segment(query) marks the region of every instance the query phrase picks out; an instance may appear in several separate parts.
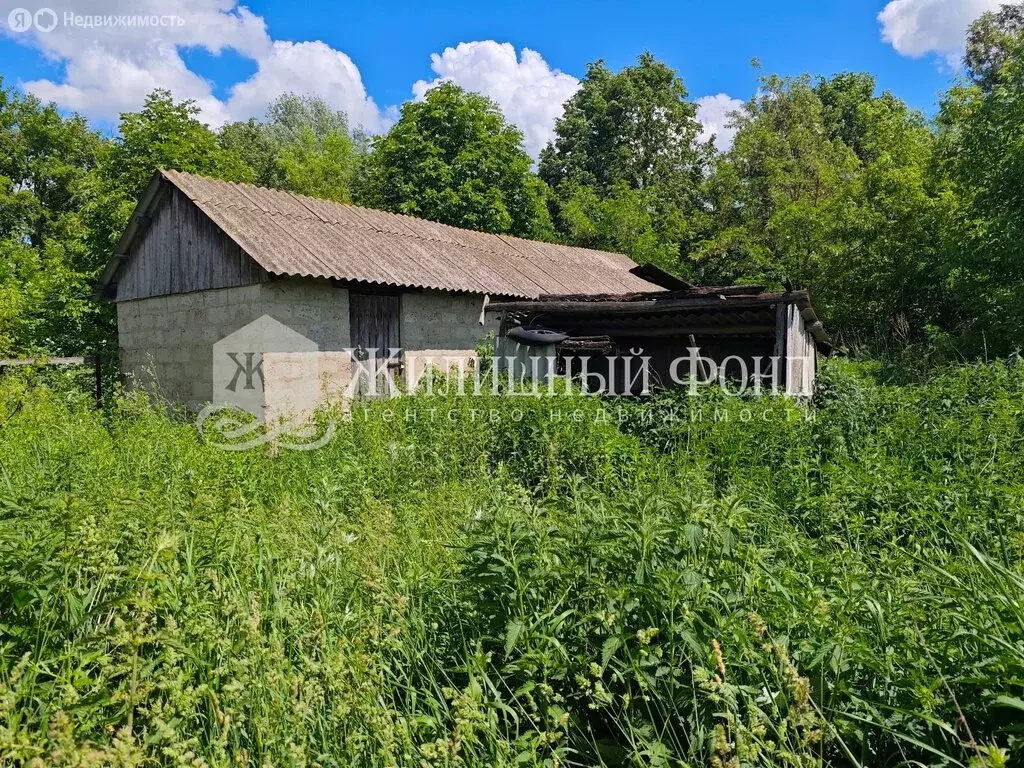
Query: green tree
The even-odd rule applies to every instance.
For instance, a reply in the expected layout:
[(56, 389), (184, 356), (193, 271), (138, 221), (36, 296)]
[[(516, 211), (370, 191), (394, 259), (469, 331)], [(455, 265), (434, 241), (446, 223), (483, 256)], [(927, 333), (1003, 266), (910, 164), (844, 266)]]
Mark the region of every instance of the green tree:
[(950, 298), (945, 326), (958, 332), (964, 350), (1005, 353), (1021, 347), (1024, 336), (1024, 261), (1021, 257), (1021, 244), (1024, 240), (1024, 31), (1002, 38), (999, 66), (987, 70), (989, 78), (983, 84), (967, 81), (952, 87), (943, 101), (939, 117), (941, 178), (947, 182), (955, 210), (944, 221), (945, 244), (944, 275)]
[(719, 233), (703, 243), (694, 254), (705, 279), (722, 280), (746, 279), (776, 284), (787, 282), (806, 284), (831, 241), (830, 234), (837, 211), (829, 211), (836, 201), (839, 188), (857, 168), (856, 155), (838, 138), (830, 137), (825, 128), (823, 106), (807, 76), (790, 80), (773, 76), (762, 78), (760, 94), (749, 101), (736, 119), (738, 130), (731, 150), (717, 162), (712, 188)]
[(225, 125), (218, 134), (221, 146), (239, 156), (252, 170), (255, 183), (264, 186), (347, 202), (351, 200), (353, 180), (368, 150), (368, 138), (360, 132), (351, 133), (345, 112), (332, 110), (322, 98), (284, 94), (272, 103), (263, 122), (254, 119)]
[(710, 186), (717, 231), (694, 250), (695, 267), (704, 282), (754, 281), (774, 286), (809, 287), (833, 332), (847, 339), (874, 343), (909, 324), (919, 335), (934, 315), (938, 298), (926, 288), (936, 284), (939, 240), (936, 229), (941, 203), (931, 190), (928, 171), (935, 142), (922, 117), (890, 94), (875, 95), (875, 80), (867, 75), (846, 73), (827, 80), (763, 78), (760, 95), (749, 102), (738, 119), (738, 131), (732, 148), (716, 165)]
[(95, 186), (94, 167), (103, 140), (79, 116), (62, 117), (54, 105), (43, 105), (39, 100), (4, 87), (0, 79), (0, 356), (31, 353), (80, 354), (95, 342), (94, 321), (96, 307), (88, 300), (89, 282), (96, 271), (86, 248), (86, 229), (82, 217), (83, 206), (93, 195)]
[(556, 123), (555, 139), (542, 151), (539, 168), (540, 177), (555, 189), (565, 181), (592, 187), (602, 194), (623, 181), (634, 189), (658, 188), (662, 194), (676, 194), (683, 197), (697, 189), (708, 154), (708, 147), (696, 141), (702, 129), (696, 118), (696, 106), (689, 101), (685, 85), (672, 69), (646, 52), (634, 66), (612, 74), (601, 60), (590, 65), (578, 91), (566, 102), (564, 114)]
[(1024, 30), (1024, 3), (1002, 5), (999, 11), (985, 13), (972, 23), (968, 31), (964, 61), (965, 70), (974, 83), (987, 92), (998, 83), (1000, 71), (1010, 55), (1016, 40)]
[(659, 204), (655, 191), (650, 189), (634, 189), (624, 182), (615, 185), (602, 196), (593, 187), (566, 182), (559, 188), (558, 217), (562, 234), (570, 242), (576, 245), (628, 254), (638, 262), (659, 264), (669, 269), (678, 269), (679, 242), (686, 235), (687, 223), (677, 211), (675, 220), (659, 220), (654, 212), (658, 210)]
[(698, 141), (702, 129), (683, 82), (672, 69), (645, 52), (636, 65), (613, 74), (601, 60), (590, 65), (579, 89), (566, 104), (564, 114), (556, 123), (554, 140), (541, 152), (539, 176), (556, 191), (552, 198), (555, 223), (561, 235), (573, 243), (623, 251), (640, 261), (654, 261), (671, 270), (680, 268), (680, 250), (688, 248), (703, 214), (701, 196), (706, 169), (713, 152), (710, 142)]
[(354, 164), (354, 143), (348, 134), (332, 131), (319, 141), (311, 128), (303, 128), (297, 141), (284, 147), (278, 161), (284, 180), (283, 188), (306, 195), (346, 202), (351, 202), (350, 189)]
[(148, 95), (140, 112), (124, 113), (120, 116), (119, 135), (103, 159), (101, 168), (107, 185), (121, 188), (129, 199), (135, 200), (141, 195), (154, 171), (161, 168), (185, 171), (235, 181), (251, 181), (251, 171), (236, 153), (221, 147), (215, 134), (198, 119), (199, 109), (192, 100), (176, 102), (169, 91), (157, 89)]
[(279, 188), (283, 187), (283, 179), (277, 164), (280, 147), (271, 135), (266, 124), (254, 118), (245, 121), (241, 121), (225, 124), (219, 131), (217, 135), (221, 147), (237, 156), (251, 169), (253, 183), (264, 187)]
[[(876, 79), (868, 73), (844, 72), (829, 78), (819, 78), (813, 90), (821, 104), (823, 126), (831, 139), (839, 139), (857, 155), (861, 160), (865, 160), (864, 135), (867, 129), (867, 117), (861, 108), (866, 104), (875, 103)], [(879, 98), (883, 100), (891, 100), (898, 109), (901, 104), (888, 93)]]
[(531, 172), (531, 160), (522, 147), (522, 132), (507, 123), (495, 103), (484, 97), (447, 82), (430, 90), (423, 101), (405, 103), (400, 118), (387, 135), (377, 138), (356, 201), (369, 206), (412, 215), (471, 229), (530, 237), (550, 237), (550, 223), (544, 206), (544, 189)]

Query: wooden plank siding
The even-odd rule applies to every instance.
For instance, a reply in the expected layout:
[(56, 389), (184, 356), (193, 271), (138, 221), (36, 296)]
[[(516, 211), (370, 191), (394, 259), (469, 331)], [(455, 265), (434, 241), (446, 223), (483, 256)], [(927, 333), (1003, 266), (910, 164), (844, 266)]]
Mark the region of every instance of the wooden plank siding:
[(169, 186), (161, 194), (169, 196), (155, 207), (152, 220), (144, 232), (133, 244), (124, 268), (117, 278), (116, 301), (121, 301), (247, 285), (268, 281), (269, 275), (179, 190)]
[[(395, 295), (349, 291), (349, 298), (351, 343), (356, 355), (372, 353), (376, 360), (367, 370), (378, 370), (382, 360), (389, 358), (391, 349), (400, 349), (400, 297)], [(355, 391), (362, 395), (382, 395), (390, 391), (385, 381), (378, 379), (374, 384), (360, 372)], [(400, 373), (400, 359), (388, 361), (386, 370), (381, 373), (381, 377)]]
[(816, 375), (816, 346), (813, 338), (807, 330), (800, 309), (794, 304), (786, 304), (786, 338), (785, 342), (786, 368), (786, 393), (791, 396), (809, 397), (813, 394)]
[(350, 330), (353, 347), (361, 347), (367, 350), (375, 350), (378, 358), (388, 357), (389, 349), (400, 347), (399, 323), (400, 305), (399, 296), (383, 294), (349, 292)]

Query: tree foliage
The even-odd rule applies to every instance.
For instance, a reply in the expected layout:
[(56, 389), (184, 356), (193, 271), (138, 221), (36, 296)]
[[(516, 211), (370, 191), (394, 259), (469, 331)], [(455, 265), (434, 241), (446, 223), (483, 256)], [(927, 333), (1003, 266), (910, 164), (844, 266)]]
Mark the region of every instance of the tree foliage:
[(556, 122), (555, 139), (541, 154), (539, 174), (548, 184), (557, 188), (564, 180), (591, 187), (603, 193), (624, 182), (632, 189), (656, 189), (677, 194), (680, 201), (696, 187), (707, 153), (697, 140), (702, 126), (696, 121), (696, 106), (687, 100), (688, 93), (683, 82), (672, 69), (646, 52), (635, 65), (613, 74), (601, 60), (590, 65), (578, 91), (566, 102), (564, 115)]
[(552, 197), (555, 224), (563, 237), (579, 244), (622, 251), (641, 261), (653, 261), (673, 270), (681, 267), (680, 252), (687, 248), (701, 223), (700, 192), (712, 146), (698, 140), (702, 130), (684, 84), (672, 69), (645, 52), (635, 65), (613, 74), (601, 60), (590, 65), (578, 91), (566, 102), (564, 115), (556, 123), (554, 140), (542, 151), (538, 171), (541, 178), (556, 191)]
[(941, 201), (931, 194), (928, 175), (934, 142), (922, 116), (888, 93), (877, 95), (874, 79), (866, 74), (846, 73), (827, 79), (765, 77), (759, 93), (737, 117), (738, 132), (732, 149), (718, 160), (710, 185), (716, 231), (692, 252), (702, 279), (711, 282), (752, 281), (774, 286), (809, 287), (832, 330), (848, 341), (871, 341), (909, 323), (921, 332), (939, 302), (920, 287), (934, 283), (938, 243), (936, 232)]
[(119, 137), (110, 145), (101, 165), (102, 176), (109, 186), (121, 187), (130, 199), (138, 199), (154, 171), (161, 168), (178, 170), (232, 180), (249, 181), (253, 175), (237, 154), (223, 148), (212, 131), (198, 119), (199, 109), (193, 101), (176, 102), (168, 90), (156, 90), (147, 97), (143, 107), (138, 113), (122, 113), (119, 125)]
[(86, 246), (86, 231), (81, 214), (83, 205), (94, 192), (93, 171), (102, 140), (80, 117), (63, 118), (53, 105), (46, 106), (33, 96), (21, 96), (0, 81), (0, 356), (39, 352), (76, 353), (85, 339), (95, 337), (90, 321), (96, 310), (83, 287), (92, 270)]
[(944, 325), (959, 336), (962, 344), (971, 352), (988, 351), (1003, 353), (1019, 349), (1024, 337), (1024, 261), (1021, 257), (1021, 244), (1024, 240), (1024, 34), (1020, 33), (1004, 40), (1000, 66), (990, 70), (991, 77), (983, 84), (965, 82), (951, 89), (943, 103), (940, 118), (940, 168), (949, 186), (953, 209), (944, 222), (945, 244), (944, 275), (951, 294)]
[(975, 84), (987, 91), (994, 87), (999, 79), (1002, 68), (1012, 56), (1012, 50), (1024, 29), (1024, 4), (1009, 5), (1004, 3), (998, 11), (985, 13), (972, 23), (968, 31), (964, 61), (964, 66), (968, 75)]
[(545, 237), (549, 229), (541, 185), (531, 173), (531, 160), (522, 147), (522, 132), (507, 123), (496, 105), (491, 100), (447, 82), (428, 91), (423, 101), (411, 102), (403, 106), (400, 118), (387, 135), (377, 138), (357, 200), (363, 204), (471, 229), (531, 237)]
[(254, 183), (260, 185), (343, 202), (351, 202), (353, 182), (361, 161), (367, 150), (367, 138), (361, 133), (351, 133), (345, 112), (331, 109), (322, 98), (284, 94), (274, 101), (268, 109), (265, 121), (251, 120), (226, 124), (218, 134), (221, 146), (237, 155), (252, 171)]

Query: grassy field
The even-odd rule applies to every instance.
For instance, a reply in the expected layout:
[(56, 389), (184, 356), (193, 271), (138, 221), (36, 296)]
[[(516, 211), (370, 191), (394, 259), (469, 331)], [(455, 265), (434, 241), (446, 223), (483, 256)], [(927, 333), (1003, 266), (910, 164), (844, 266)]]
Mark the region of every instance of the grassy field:
[(0, 379), (0, 765), (412, 766), (513, 765), (790, 766), (1023, 765), (1024, 714), (1024, 364), (1018, 361), (954, 369), (923, 385), (880, 386), (864, 366), (832, 364), (809, 411), (780, 400), (666, 397), (609, 407), (589, 398), (418, 397), (377, 404), (321, 450), (227, 452), (202, 443), (193, 426), (129, 397), (94, 411), (86, 394), (20, 377)]

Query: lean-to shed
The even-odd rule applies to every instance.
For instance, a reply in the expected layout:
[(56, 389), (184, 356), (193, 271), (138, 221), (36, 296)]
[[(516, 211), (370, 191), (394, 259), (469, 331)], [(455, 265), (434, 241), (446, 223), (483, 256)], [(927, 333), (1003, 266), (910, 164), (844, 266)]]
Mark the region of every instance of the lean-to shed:
[(743, 379), (743, 384), (797, 396), (809, 396), (813, 391), (819, 353), (830, 353), (830, 341), (805, 291), (769, 292), (760, 286), (746, 285), (696, 287), (658, 275), (653, 267), (644, 267), (645, 274), (671, 289), (667, 290), (598, 294), (543, 295), (537, 299), (496, 302), (487, 309), (500, 317), (499, 348), (507, 359), (517, 352), (509, 333), (518, 328), (542, 328), (566, 336), (552, 349), (537, 355), (550, 355), (558, 375), (595, 374), (613, 394), (638, 394), (643, 381), (633, 381), (634, 363), (646, 357), (651, 387), (678, 387), (691, 381), (691, 375), (702, 381)]

